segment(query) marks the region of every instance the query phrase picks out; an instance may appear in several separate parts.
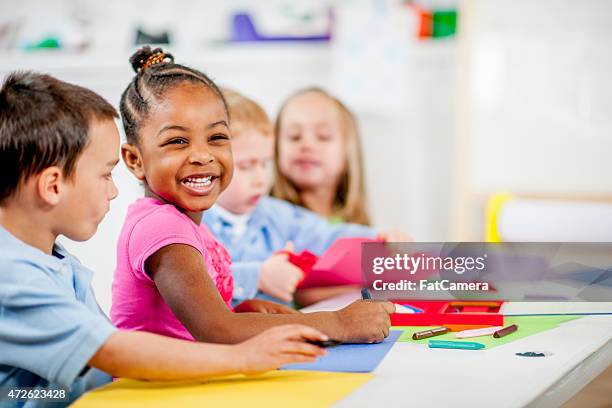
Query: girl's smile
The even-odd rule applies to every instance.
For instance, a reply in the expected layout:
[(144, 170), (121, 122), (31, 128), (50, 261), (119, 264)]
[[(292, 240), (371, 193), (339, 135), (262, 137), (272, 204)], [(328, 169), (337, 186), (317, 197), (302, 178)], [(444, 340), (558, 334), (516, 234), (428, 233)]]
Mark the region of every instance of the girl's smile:
[(216, 187), (220, 176), (209, 174), (194, 174), (180, 180), (180, 183), (190, 192), (195, 195), (208, 195)]

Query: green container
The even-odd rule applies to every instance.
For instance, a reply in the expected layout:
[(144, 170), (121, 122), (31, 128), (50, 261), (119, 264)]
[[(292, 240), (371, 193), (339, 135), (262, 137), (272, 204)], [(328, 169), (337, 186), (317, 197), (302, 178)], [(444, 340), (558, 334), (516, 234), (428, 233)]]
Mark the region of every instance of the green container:
[(433, 24), (432, 37), (436, 38), (453, 36), (456, 32), (457, 16), (457, 10), (440, 10), (433, 12)]
[(58, 49), (62, 47), (58, 39), (54, 37), (47, 37), (36, 43), (26, 45), (25, 49), (29, 51), (43, 50), (50, 49)]

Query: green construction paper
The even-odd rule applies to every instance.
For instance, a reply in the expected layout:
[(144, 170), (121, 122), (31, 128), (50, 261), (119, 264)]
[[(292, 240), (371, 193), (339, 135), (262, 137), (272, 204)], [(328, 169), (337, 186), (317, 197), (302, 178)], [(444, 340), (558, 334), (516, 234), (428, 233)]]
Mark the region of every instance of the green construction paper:
[(495, 338), (491, 335), (464, 339), (458, 339), (454, 337), (455, 332), (451, 332), (441, 335), (419, 340), (413, 340), (412, 335), (416, 332), (426, 330), (432, 327), (440, 327), (438, 326), (405, 326), (393, 327), (393, 329), (405, 331), (398, 340), (398, 342), (407, 342), (421, 344), (427, 344), (429, 340), (433, 339), (438, 340), (450, 340), (457, 341), (476, 342), (484, 344), (487, 349), (512, 342), (519, 339), (554, 328), (563, 323), (580, 318), (580, 316), (562, 315), (552, 315), (548, 316), (508, 316), (504, 318), (504, 326), (508, 326), (515, 323), (518, 327), (517, 331), (501, 338)]

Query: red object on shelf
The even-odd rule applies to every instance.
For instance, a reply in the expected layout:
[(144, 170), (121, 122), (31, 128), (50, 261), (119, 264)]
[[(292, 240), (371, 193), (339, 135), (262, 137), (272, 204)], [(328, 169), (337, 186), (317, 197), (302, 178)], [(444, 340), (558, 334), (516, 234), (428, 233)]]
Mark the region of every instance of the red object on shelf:
[(452, 325), (499, 326), (504, 324), (504, 316), (499, 313), (503, 301), (424, 301), (402, 300), (392, 300), (392, 302), (401, 305), (409, 305), (423, 310), (423, 313), (410, 313), (406, 314), (396, 313), (391, 314), (391, 324), (394, 326), (439, 326)]
[(422, 39), (429, 38), (433, 37), (433, 28), (434, 24), (433, 13), (416, 4), (410, 4), (409, 8), (410, 7), (416, 18), (418, 27), (417, 32), (417, 38)]
[(422, 39), (425, 38), (431, 38), (433, 35), (433, 14), (430, 12), (422, 11), (420, 15), (420, 21), (418, 37)]

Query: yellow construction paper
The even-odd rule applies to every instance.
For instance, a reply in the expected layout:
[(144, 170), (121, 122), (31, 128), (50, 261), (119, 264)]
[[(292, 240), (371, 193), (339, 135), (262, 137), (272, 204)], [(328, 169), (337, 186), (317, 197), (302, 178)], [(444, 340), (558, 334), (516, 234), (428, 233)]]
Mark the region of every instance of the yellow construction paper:
[(263, 407), (296, 408), (327, 407), (341, 399), (371, 379), (374, 375), (361, 373), (333, 373), (327, 372), (287, 370), (288, 371), (273, 371), (255, 376), (233, 376), (201, 382), (150, 382), (122, 379), (85, 394), (71, 406), (75, 408), (116, 408), (140, 406), (149, 408), (188, 407), (201, 407), (246, 408)]

